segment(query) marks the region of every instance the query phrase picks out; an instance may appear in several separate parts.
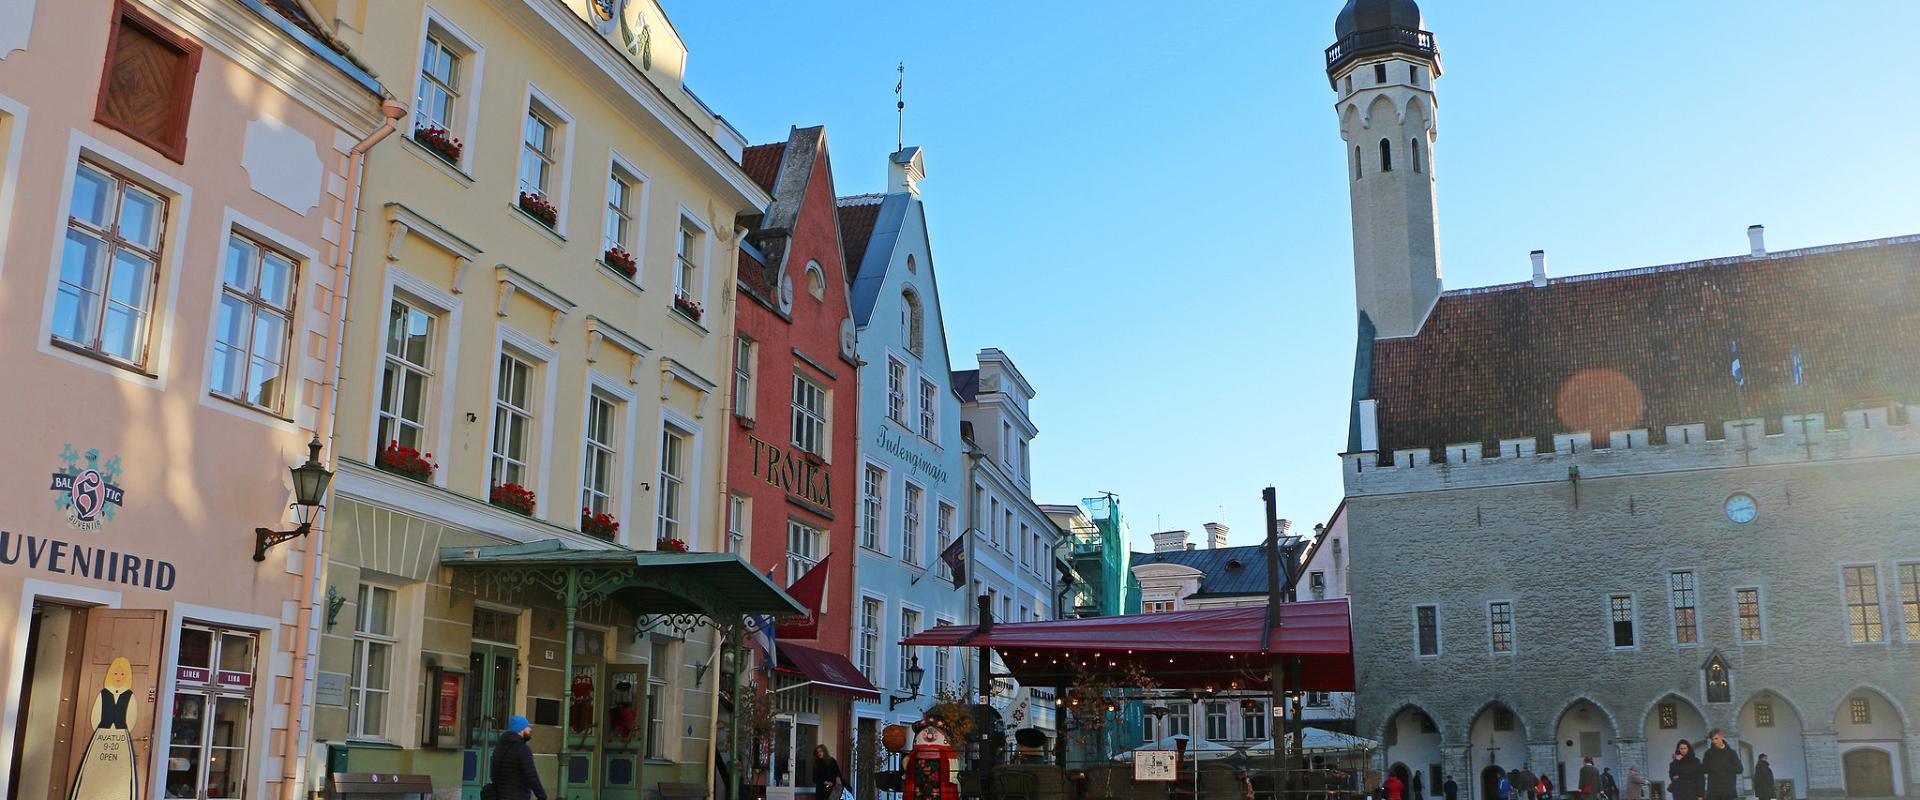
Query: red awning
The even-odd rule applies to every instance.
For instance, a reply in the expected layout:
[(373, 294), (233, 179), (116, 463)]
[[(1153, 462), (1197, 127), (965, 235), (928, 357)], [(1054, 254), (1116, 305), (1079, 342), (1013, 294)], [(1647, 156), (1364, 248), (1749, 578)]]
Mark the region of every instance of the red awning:
[(1025, 684), (1043, 686), (1073, 683), (1077, 675), (1118, 676), (1137, 664), (1165, 688), (1246, 688), (1266, 685), (1270, 656), (1283, 656), (1297, 668), (1299, 688), (1306, 691), (1353, 691), (1354, 685), (1348, 603), (1343, 599), (1283, 604), (1270, 637), (1264, 637), (1268, 607), (1254, 606), (1017, 623), (997, 623), (984, 633), (971, 626), (941, 626), (903, 640), (902, 645), (992, 647), (999, 651), (1012, 673)]
[(813, 648), (781, 642), (776, 647), (780, 661), (779, 671), (800, 675), (814, 690), (872, 701), (880, 699), (880, 691), (865, 678), (846, 656)]

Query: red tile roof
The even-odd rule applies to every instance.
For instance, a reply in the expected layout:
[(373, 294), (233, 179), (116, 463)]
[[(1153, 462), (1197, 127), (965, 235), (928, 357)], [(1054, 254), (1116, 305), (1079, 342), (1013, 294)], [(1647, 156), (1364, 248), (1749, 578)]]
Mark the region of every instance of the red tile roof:
[[(1825, 412), (1834, 427), (1843, 411), (1920, 399), (1920, 235), (1788, 252), (1558, 279), (1543, 287), (1520, 284), (1446, 292), (1417, 336), (1373, 342), (1369, 395), (1378, 400), (1381, 452), (1473, 442), (1592, 431), (1595, 446), (1605, 446), (1610, 431), (1649, 428), (1659, 444), (1665, 425), (1705, 422), (1715, 438), (1723, 420), (1769, 417), (1776, 430), (1782, 415)], [(1745, 383), (1736, 385), (1731, 367), (1738, 357)]]
[(850, 284), (856, 278), (879, 216), (882, 205), (881, 199), (861, 197), (850, 203), (848, 198), (842, 198), (836, 208), (839, 222), (847, 279)]
[(773, 192), (786, 147), (786, 142), (749, 146), (743, 150), (741, 164), (744, 170), (751, 179), (769, 193)]

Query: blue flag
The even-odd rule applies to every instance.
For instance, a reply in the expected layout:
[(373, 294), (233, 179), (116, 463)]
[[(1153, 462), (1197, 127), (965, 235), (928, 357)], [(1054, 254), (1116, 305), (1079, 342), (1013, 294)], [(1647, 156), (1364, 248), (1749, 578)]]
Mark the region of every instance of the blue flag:
[(1800, 350), (1797, 347), (1792, 350), (1791, 366), (1793, 383), (1797, 386), (1803, 384), (1803, 364)]
[(1737, 341), (1732, 344), (1732, 350), (1733, 356), (1730, 368), (1732, 378), (1736, 385), (1744, 386), (1744, 377), (1740, 358), (1738, 356)]

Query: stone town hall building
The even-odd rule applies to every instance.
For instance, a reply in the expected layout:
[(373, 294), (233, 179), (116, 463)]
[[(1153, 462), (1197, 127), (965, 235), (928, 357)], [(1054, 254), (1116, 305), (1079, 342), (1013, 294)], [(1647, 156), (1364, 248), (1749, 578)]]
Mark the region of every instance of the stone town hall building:
[(1660, 783), (1676, 742), (1724, 728), (1748, 771), (1763, 752), (1794, 797), (1920, 795), (1920, 399), (1920, 235), (1768, 253), (1756, 227), (1748, 255), (1549, 279), (1539, 256), (1531, 282), (1443, 291), (1437, 258), (1433, 173), (1439, 52), (1413, 0), (1350, 0), (1326, 56), (1350, 170), (1359, 325), (1350, 442), (1343, 460), (1359, 687), (1356, 729), (1385, 743), (1381, 767), (1423, 772), (1429, 788), (1454, 775), (1471, 798), (1500, 770), (1524, 766), (1566, 785), (1586, 755), (1622, 776), (1634, 765)]

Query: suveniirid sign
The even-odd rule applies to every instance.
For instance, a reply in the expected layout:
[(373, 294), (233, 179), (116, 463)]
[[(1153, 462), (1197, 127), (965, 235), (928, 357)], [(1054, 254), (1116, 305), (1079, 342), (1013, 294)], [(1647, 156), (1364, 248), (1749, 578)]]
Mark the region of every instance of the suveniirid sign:
[(748, 439), (753, 449), (752, 474), (773, 486), (779, 487), (791, 497), (829, 511), (833, 509), (830, 474), (824, 464), (817, 463), (799, 451), (770, 443), (749, 434)]

